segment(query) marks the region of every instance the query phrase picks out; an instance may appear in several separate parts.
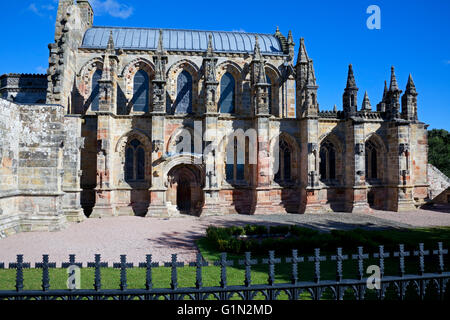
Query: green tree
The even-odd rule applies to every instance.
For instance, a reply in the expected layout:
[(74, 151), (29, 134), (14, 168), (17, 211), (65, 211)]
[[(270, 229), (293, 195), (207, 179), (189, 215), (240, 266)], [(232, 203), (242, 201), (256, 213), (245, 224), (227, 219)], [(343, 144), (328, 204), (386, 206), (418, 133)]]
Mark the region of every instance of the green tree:
[(450, 176), (450, 133), (443, 129), (434, 129), (428, 132), (428, 136), (429, 152), (428, 157), (429, 163), (435, 166), (441, 171), (448, 176)]

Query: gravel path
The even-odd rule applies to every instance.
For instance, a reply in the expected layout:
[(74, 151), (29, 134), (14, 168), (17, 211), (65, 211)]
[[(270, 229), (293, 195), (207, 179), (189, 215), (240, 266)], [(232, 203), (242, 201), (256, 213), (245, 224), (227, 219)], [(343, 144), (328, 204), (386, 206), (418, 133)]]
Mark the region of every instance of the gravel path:
[(105, 219), (89, 219), (79, 224), (70, 224), (69, 228), (63, 231), (51, 233), (42, 232), (17, 234), (5, 239), (0, 239), (0, 262), (14, 262), (16, 254), (23, 254), (26, 262), (37, 262), (41, 260), (43, 254), (49, 254), (51, 261), (59, 264), (68, 260), (68, 254), (77, 254), (77, 261), (85, 263), (93, 261), (94, 254), (102, 253), (102, 260), (111, 263), (119, 261), (119, 256), (126, 253), (129, 261), (135, 263), (145, 261), (145, 255), (152, 253), (154, 261), (170, 261), (171, 254), (178, 253), (181, 261), (193, 261), (197, 252), (194, 240), (202, 236), (207, 226), (212, 225), (228, 226), (235, 225), (244, 225), (250, 223), (272, 224), (287, 223), (316, 228), (321, 230), (361, 228), (371, 229), (390, 228), (406, 228), (440, 226), (450, 226), (450, 211), (443, 212), (424, 210), (411, 212), (400, 213), (377, 211), (365, 215), (345, 213), (320, 214), (316, 215), (288, 215), (248, 216), (234, 215), (219, 217), (186, 217), (166, 219), (129, 217), (121, 217)]

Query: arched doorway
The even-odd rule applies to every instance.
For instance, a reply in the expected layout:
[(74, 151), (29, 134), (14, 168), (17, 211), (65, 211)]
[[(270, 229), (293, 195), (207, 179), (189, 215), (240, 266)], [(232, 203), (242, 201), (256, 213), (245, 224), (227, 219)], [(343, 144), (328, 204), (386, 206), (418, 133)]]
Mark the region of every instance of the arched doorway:
[(167, 199), (172, 205), (176, 205), (180, 213), (185, 214), (200, 216), (201, 214), (204, 203), (204, 199), (202, 183), (202, 175), (199, 169), (195, 165), (182, 164), (175, 167), (169, 171), (168, 176), (169, 185)]

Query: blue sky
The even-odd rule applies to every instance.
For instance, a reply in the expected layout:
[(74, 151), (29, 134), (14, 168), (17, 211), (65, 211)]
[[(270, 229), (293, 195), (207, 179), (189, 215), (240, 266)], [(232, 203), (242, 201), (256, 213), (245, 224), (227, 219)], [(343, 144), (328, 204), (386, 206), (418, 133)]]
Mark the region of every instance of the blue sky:
[[(429, 124), (431, 128), (442, 128), (450, 131), (450, 0), (385, 1), (365, 0), (331, 1), (303, 1), (299, 0), (271, 1), (243, 1), (229, 0), (220, 2), (199, 0), (190, 1), (122, 0), (92, 0), (95, 11), (94, 25), (176, 28), (274, 33), (277, 25), (285, 36), (291, 29), (298, 48), (299, 37), (304, 37), (309, 55), (314, 60), (319, 89), (318, 99), (322, 110), (332, 109), (334, 103), (340, 108), (349, 63), (353, 64), (359, 92), (358, 103), (360, 107), (366, 89), (373, 107), (380, 101), (385, 80), (389, 81), (391, 64), (395, 66), (400, 88), (404, 90), (409, 72), (413, 76), (419, 95), (419, 119)], [(12, 72), (25, 73), (41, 73), (46, 71), (48, 58), (48, 43), (53, 42), (57, 0), (16, 0), (12, 1), (2, 1), (0, 13), (3, 29), (0, 56), (0, 74)], [(378, 5), (381, 10), (381, 30), (369, 30), (365, 24), (370, 15), (365, 12), (369, 5)]]

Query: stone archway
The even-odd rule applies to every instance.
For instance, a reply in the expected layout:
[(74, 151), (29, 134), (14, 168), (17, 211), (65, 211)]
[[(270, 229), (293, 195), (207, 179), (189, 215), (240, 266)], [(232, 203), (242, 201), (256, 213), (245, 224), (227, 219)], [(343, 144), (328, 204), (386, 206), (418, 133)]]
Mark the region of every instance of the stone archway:
[(175, 205), (180, 213), (185, 214), (200, 216), (201, 214), (204, 203), (204, 197), (202, 183), (202, 176), (200, 171), (196, 166), (187, 164), (180, 164), (171, 169), (168, 174), (168, 186), (167, 201)]

